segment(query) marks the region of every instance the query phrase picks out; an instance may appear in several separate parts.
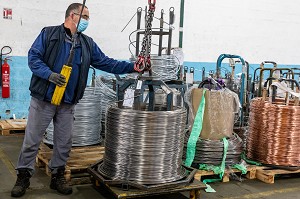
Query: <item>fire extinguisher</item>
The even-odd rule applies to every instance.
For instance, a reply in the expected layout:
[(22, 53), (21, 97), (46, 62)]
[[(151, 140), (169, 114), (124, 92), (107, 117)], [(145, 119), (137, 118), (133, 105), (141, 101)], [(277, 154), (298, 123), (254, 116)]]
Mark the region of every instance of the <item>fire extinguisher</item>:
[(2, 66), (2, 70), (1, 74), (2, 78), (2, 98), (9, 98), (10, 96), (10, 67), (8, 63), (7, 62), (8, 58), (5, 58), (4, 60), (4, 64)]
[(10, 67), (7, 62), (8, 59), (9, 61), (8, 57), (4, 58), (4, 62), (2, 66), (2, 55), (6, 55), (10, 53), (11, 53), (12, 50), (11, 47), (7, 46), (3, 46), (5, 47), (2, 47), (0, 54), (1, 73), (0, 78), (0, 82), (2, 86), (2, 98), (9, 98), (10, 96)]

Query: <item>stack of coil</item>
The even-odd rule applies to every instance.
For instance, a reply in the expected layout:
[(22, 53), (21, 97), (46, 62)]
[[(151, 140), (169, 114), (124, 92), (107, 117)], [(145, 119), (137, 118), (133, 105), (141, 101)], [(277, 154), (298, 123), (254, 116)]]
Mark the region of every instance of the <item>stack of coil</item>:
[[(165, 81), (175, 80), (179, 79), (177, 75), (180, 68), (179, 62), (177, 58), (173, 55), (163, 55), (159, 56), (155, 55), (151, 55), (152, 76), (152, 77), (158, 79)], [(135, 74), (128, 74), (127, 77), (131, 78), (135, 78), (132, 76)], [(135, 62), (135, 58), (131, 58), (130, 60), (131, 62)], [(142, 75), (145, 76), (146, 74)]]
[[(74, 115), (75, 117), (73, 133), (72, 142), (72, 146), (86, 146), (90, 145), (99, 144), (102, 140), (100, 135), (101, 127), (100, 119), (101, 121), (101, 114), (100, 110), (101, 106), (101, 102), (100, 89), (97, 87), (86, 87), (83, 98), (79, 102), (75, 107), (75, 111)], [(46, 130), (44, 137), (44, 143), (53, 145), (53, 131), (54, 127), (52, 121)]]
[(135, 110), (115, 107), (115, 105), (108, 108), (106, 127), (105, 154), (102, 163), (98, 165), (98, 172), (104, 176), (113, 180), (133, 181), (140, 184), (158, 184), (176, 181), (184, 178), (187, 174), (186, 170), (181, 166), (182, 162), (182, 154), (184, 138), (184, 132), (186, 117), (186, 109), (179, 107), (174, 107), (174, 111), (166, 111), (166, 107), (155, 108), (155, 111)]
[(246, 150), (246, 147), (248, 135), (248, 126), (244, 126), (242, 127), (234, 127), (233, 130), (238, 136), (242, 139), (243, 145), (244, 150)]
[(105, 135), (105, 128), (106, 112), (108, 107), (113, 104), (117, 101), (116, 92), (113, 88), (115, 79), (113, 77), (107, 76), (98, 76), (96, 79), (96, 87), (98, 87), (100, 91), (101, 97), (101, 135), (104, 139)]
[(247, 158), (266, 164), (281, 166), (293, 166), (300, 167), (300, 161), (300, 106), (294, 106), (292, 100), (290, 101), (290, 105), (284, 105), (284, 99), (277, 99), (272, 103), (265, 101), (261, 98), (256, 98), (252, 100), (250, 108), (249, 129), (249, 136), (247, 142)]
[[(227, 89), (225, 90), (206, 90), (205, 97), (206, 98), (202, 124), (202, 128), (196, 142), (195, 155), (191, 166), (195, 168), (199, 168), (199, 164), (204, 164), (209, 165), (220, 166), (222, 162), (224, 154), (224, 145), (223, 138), (227, 138), (228, 145), (225, 162), (225, 166), (231, 166), (240, 163), (243, 150), (243, 141), (237, 134), (233, 133), (234, 115), (238, 108), (239, 100), (236, 94)], [(190, 88), (185, 94), (185, 100), (189, 106), (190, 114), (189, 122), (194, 125), (193, 123), (203, 96), (204, 89), (194, 88)], [(187, 146), (193, 126), (191, 126), (185, 136), (184, 160), (186, 159)]]
[[(217, 166), (221, 165), (224, 152), (224, 143), (220, 140), (212, 140), (199, 138), (196, 145), (196, 151), (193, 163), (192, 162), (192, 167), (197, 168), (199, 168), (199, 164), (204, 164)], [(228, 148), (225, 161), (225, 165), (227, 166), (231, 166), (237, 164), (239, 164), (241, 160), (241, 154), (243, 151), (243, 143), (241, 139), (238, 135), (234, 133), (230, 138), (227, 138), (228, 142)], [(185, 139), (184, 153), (183, 157), (185, 160), (186, 156), (187, 144), (189, 137), (187, 133)]]

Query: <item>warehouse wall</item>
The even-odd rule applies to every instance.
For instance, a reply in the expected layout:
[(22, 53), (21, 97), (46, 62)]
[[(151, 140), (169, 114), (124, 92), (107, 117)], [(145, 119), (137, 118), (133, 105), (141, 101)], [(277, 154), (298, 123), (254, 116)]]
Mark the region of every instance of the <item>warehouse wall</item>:
[[(58, 0), (54, 1), (46, 0), (16, 0), (10, 1), (4, 0), (0, 0), (0, 11), (2, 12), (4, 8), (12, 8), (12, 19), (4, 19), (1, 15), (0, 20), (1, 33), (0, 31), (0, 47), (7, 45), (11, 47), (13, 51), (10, 55), (12, 60), (8, 62), (11, 66), (11, 97), (8, 99), (2, 99), (0, 96), (0, 118), (10, 118), (15, 114), (16, 118), (27, 117), (30, 97), (28, 88), (31, 76), (31, 72), (28, 67), (27, 56), (28, 50), (40, 31), (44, 26), (57, 25), (63, 23), (66, 8), (74, 0)], [(121, 32), (127, 23), (136, 12), (138, 6), (144, 9), (149, 1), (132, 0), (120, 1), (116, 0), (92, 1), (88, 0), (86, 5), (89, 9), (91, 18), (89, 26), (85, 33), (93, 38), (106, 55), (121, 60), (128, 60), (131, 55), (129, 51), (129, 34), (136, 29), (136, 17), (132, 21), (123, 32)], [(175, 0), (171, 1), (157, 1), (157, 12), (164, 8), (166, 14), (164, 18), (168, 21), (168, 11), (171, 6), (174, 7), (176, 13), (179, 13), (180, 0)], [(173, 34), (173, 42), (174, 46), (178, 46), (178, 31)], [(178, 30), (179, 23), (179, 15), (176, 15), (174, 20), (178, 22), (173, 26)], [(154, 27), (158, 25), (158, 20), (154, 20)], [(132, 49), (134, 53), (134, 48), (130, 48)], [(98, 74), (102, 73), (98, 71)]]
[[(250, 63), (252, 68), (257, 67), (259, 63), (265, 60), (275, 61), (282, 66), (294, 66), (299, 67), (299, 54), (300, 13), (296, 11), (300, 3), (296, 0), (283, 1), (279, 0), (262, 0), (258, 1), (248, 0), (227, 0), (226, 4), (221, 0), (185, 0), (184, 32), (183, 47), (185, 58), (184, 65), (196, 68), (196, 79), (200, 79), (202, 67), (206, 67), (206, 71), (215, 69), (215, 63), (219, 55), (223, 53), (238, 54)], [(0, 12), (5, 8), (12, 8), (12, 19), (5, 19), (0, 16), (0, 48), (5, 45), (12, 46), (12, 61), (8, 61), (11, 66), (11, 98), (7, 99), (0, 98), (0, 118), (10, 118), (15, 114), (17, 118), (27, 117), (29, 102), (30, 98), (28, 88), (31, 75), (27, 62), (27, 51), (43, 26), (56, 25), (63, 23), (65, 10), (72, 0), (58, 0), (54, 1), (46, 0), (0, 0)], [(87, 1), (87, 5), (90, 11), (91, 18), (89, 27), (85, 33), (92, 37), (107, 55), (122, 60), (126, 60), (130, 57), (129, 46), (129, 36), (136, 26), (136, 17), (122, 33), (121, 31), (134, 14), (139, 6), (144, 9), (148, 1), (134, 0), (119, 1), (115, 0), (106, 0), (104, 1)], [(175, 19), (173, 41), (173, 46), (178, 46), (178, 40), (180, 0), (165, 1), (157, 0), (156, 16), (159, 17), (161, 8), (165, 10), (165, 17), (168, 22), (168, 10), (172, 5), (175, 9)], [(158, 20), (154, 20), (153, 28), (158, 26)], [(156, 53), (155, 45), (152, 51)], [(226, 68), (226, 59), (223, 64)], [(153, 38), (155, 44), (158, 40)], [(131, 47), (132, 52), (135, 49)]]
[(282, 64), (299, 64), (300, 60), (299, 54), (300, 50), (300, 14), (299, 10), (300, 2), (297, 0), (290, 0), (286, 1), (278, 0), (225, 0), (187, 0), (186, 3), (186, 14), (184, 20), (184, 48), (186, 60), (197, 62), (215, 62), (220, 54), (224, 53), (240, 55), (251, 63), (259, 63), (265, 60), (272, 60)]

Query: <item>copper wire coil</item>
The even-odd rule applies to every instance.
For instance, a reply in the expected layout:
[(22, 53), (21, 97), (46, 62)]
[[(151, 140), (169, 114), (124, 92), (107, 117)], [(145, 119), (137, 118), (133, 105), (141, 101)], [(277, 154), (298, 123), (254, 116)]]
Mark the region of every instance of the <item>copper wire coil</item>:
[(247, 158), (266, 164), (282, 166), (300, 166), (300, 106), (293, 106), (294, 102), (290, 101), (289, 105), (284, 105), (284, 99), (276, 99), (273, 104), (262, 100), (262, 98), (256, 98), (252, 100), (250, 108), (249, 131), (249, 136), (247, 142)]

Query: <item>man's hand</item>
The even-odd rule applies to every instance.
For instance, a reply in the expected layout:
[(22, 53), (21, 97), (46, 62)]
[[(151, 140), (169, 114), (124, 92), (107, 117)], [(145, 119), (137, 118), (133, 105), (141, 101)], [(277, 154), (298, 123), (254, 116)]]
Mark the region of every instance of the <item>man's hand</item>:
[(56, 73), (53, 72), (49, 77), (49, 81), (59, 86), (63, 86), (66, 82), (66, 79), (63, 75)]

